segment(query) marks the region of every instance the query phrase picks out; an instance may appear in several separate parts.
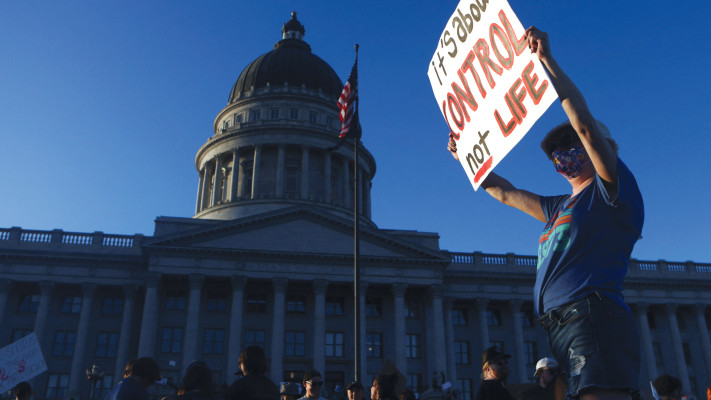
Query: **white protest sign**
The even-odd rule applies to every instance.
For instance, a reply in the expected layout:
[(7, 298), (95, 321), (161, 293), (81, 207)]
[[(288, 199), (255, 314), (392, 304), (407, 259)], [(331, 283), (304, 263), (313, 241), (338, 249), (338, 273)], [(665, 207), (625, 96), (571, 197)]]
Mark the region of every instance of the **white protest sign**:
[(30, 379), (47, 370), (46, 364), (40, 348), (39, 343), (34, 332), (13, 343), (0, 349), (0, 393), (10, 390), (19, 383)]
[(531, 54), (525, 39), (525, 30), (506, 0), (461, 0), (448, 22), (438, 42), (436, 51), (429, 66), (428, 74), (432, 88), (440, 109), (457, 143), (459, 160), (475, 190), (492, 170), (523, 137), (556, 99), (557, 95), (542, 65), (535, 54)]

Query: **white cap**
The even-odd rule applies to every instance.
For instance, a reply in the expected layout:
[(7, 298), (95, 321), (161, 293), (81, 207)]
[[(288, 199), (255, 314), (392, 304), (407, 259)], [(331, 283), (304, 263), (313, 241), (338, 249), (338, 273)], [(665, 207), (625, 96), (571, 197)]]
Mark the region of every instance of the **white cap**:
[(536, 376), (538, 372), (538, 371), (543, 368), (554, 368), (558, 367), (558, 364), (556, 360), (552, 358), (546, 357), (544, 357), (537, 362), (536, 367)]

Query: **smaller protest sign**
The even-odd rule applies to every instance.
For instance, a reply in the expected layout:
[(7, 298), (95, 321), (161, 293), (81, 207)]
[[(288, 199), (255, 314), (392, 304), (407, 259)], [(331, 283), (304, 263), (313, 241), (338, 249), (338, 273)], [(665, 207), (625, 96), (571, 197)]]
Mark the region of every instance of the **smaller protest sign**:
[(47, 367), (36, 336), (34, 332), (13, 343), (0, 349), (0, 393), (10, 390), (19, 383), (30, 379), (47, 370)]
[(428, 74), (433, 91), (445, 120), (457, 143), (459, 159), (475, 191), (492, 170), (523, 137), (556, 99), (557, 95), (542, 65), (535, 54), (528, 52), (525, 30), (506, 0), (461, 0), (454, 11), (437, 43), (437, 48), (429, 66)]

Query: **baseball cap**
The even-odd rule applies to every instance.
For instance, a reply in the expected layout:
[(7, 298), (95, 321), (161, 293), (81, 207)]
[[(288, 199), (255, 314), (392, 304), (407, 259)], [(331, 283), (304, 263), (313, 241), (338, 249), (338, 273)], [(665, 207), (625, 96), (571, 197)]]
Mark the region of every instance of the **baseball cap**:
[(353, 391), (356, 390), (362, 390), (364, 389), (362, 384), (358, 381), (353, 381), (346, 386), (346, 390), (348, 391), (349, 390)]
[(482, 366), (488, 362), (490, 363), (498, 361), (503, 359), (507, 359), (511, 358), (511, 354), (507, 354), (500, 350), (498, 346), (493, 346), (486, 349), (482, 354)]
[(539, 371), (540, 370), (544, 368), (554, 368), (558, 367), (558, 364), (556, 360), (552, 358), (546, 357), (544, 357), (537, 362), (536, 367), (536, 371), (534, 375), (535, 376), (537, 376)]

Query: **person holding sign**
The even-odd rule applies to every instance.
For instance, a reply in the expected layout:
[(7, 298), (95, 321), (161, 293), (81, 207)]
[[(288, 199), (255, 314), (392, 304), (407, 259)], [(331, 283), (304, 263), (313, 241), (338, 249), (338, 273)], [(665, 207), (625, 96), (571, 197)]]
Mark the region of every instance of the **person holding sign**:
[[(607, 128), (593, 117), (581, 93), (552, 56), (547, 34), (533, 27), (526, 30), (527, 45), (544, 65), (569, 120), (548, 132), (540, 145), (556, 169), (571, 185), (572, 193), (568, 195), (541, 196), (517, 187), (493, 172), (480, 185), (492, 196), (503, 203), (518, 209), (546, 224), (539, 241), (537, 273), (534, 291), (534, 306), (547, 333), (555, 358), (559, 360), (568, 382), (567, 397), (584, 400), (601, 399), (629, 399), (637, 387), (640, 367), (639, 333), (622, 295), (622, 284), (629, 267), (630, 254), (641, 232), (644, 216), (642, 196), (631, 172), (617, 156), (617, 147)], [(456, 143), (451, 133), (447, 149), (458, 159)]]

